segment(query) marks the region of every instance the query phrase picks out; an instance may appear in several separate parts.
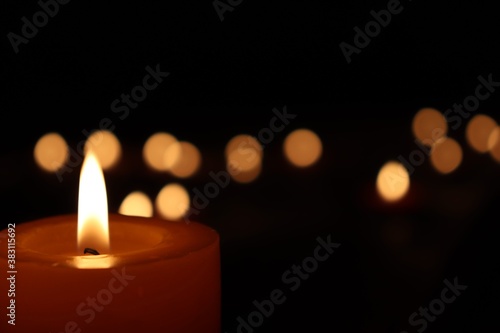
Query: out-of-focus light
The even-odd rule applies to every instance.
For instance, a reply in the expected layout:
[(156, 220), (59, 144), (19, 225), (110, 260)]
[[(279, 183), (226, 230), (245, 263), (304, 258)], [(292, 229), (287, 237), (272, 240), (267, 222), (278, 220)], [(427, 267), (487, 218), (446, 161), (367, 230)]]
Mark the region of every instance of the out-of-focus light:
[(225, 157), (227, 158), (229, 154), (235, 150), (241, 150), (242, 152), (246, 149), (250, 149), (254, 150), (262, 157), (262, 147), (256, 138), (250, 135), (246, 134), (238, 134), (229, 140), (225, 148)]
[(165, 186), (161, 189), (156, 198), (155, 204), (158, 212), (163, 218), (175, 221), (180, 219), (188, 211), (190, 204), (190, 200), (189, 195), (186, 189), (181, 185), (176, 183), (172, 183)]
[(490, 136), (497, 126), (498, 126), (495, 120), (488, 116), (483, 114), (476, 114), (468, 123), (466, 129), (466, 138), (469, 145), (475, 150), (480, 153), (484, 153), (488, 152), (489, 148), (489, 142)]
[(251, 153), (248, 155), (242, 154), (239, 150), (235, 150), (229, 154), (226, 161), (226, 165), (231, 167), (232, 169), (237, 171), (240, 173), (249, 172), (256, 169), (261, 165), (262, 161), (261, 156), (255, 153)]
[(118, 139), (112, 132), (105, 130), (100, 130), (92, 133), (88, 138), (85, 143), (84, 151), (87, 153), (89, 149), (92, 149), (98, 159), (101, 166), (103, 170), (109, 169), (115, 165), (119, 159), (121, 155), (121, 145)]
[[(157, 171), (167, 171), (168, 169), (166, 162), (167, 159), (169, 164), (170, 163), (174, 164), (178, 156), (171, 155), (166, 156), (166, 152), (170, 145), (177, 143), (177, 138), (169, 133), (161, 132), (157, 132), (149, 137), (146, 141), (143, 148), (143, 157), (147, 165)], [(168, 152), (171, 154), (180, 153), (179, 150), (174, 149)]]
[(376, 181), (377, 190), (382, 199), (388, 202), (394, 202), (403, 198), (408, 191), (410, 186), (410, 178), (407, 170), (401, 163), (394, 161), (389, 161), (383, 165), (378, 174)]
[(172, 167), (179, 162), (182, 156), (182, 150), (181, 146), (179, 142), (175, 142), (171, 144), (166, 148), (166, 149), (163, 156), (163, 164), (164, 170), (171, 170)]
[(181, 178), (186, 178), (191, 176), (197, 172), (201, 164), (201, 154), (197, 147), (189, 142), (183, 141), (179, 143), (181, 152), (180, 157), (176, 163), (171, 166), (170, 171), (174, 176)]
[(65, 163), (69, 155), (68, 146), (65, 140), (61, 135), (57, 133), (52, 132), (44, 135), (39, 139), (35, 145), (34, 150), (34, 158), (37, 164), (43, 169), (47, 171), (53, 172), (59, 170)]
[(227, 169), (232, 179), (239, 183), (250, 183), (256, 180), (261, 173), (262, 168), (262, 164), (260, 163), (252, 169), (250, 170), (243, 171), (239, 168), (237, 164), (236, 159), (229, 158), (227, 166)]
[(322, 154), (322, 142), (316, 133), (308, 129), (299, 129), (290, 133), (286, 138), (284, 142), (284, 152), (287, 159), (294, 165), (298, 167), (307, 167), (312, 165), (318, 161)]
[(135, 191), (127, 195), (121, 204), (119, 208), (119, 214), (131, 216), (153, 217), (153, 205), (149, 197), (144, 193), (140, 191)]
[(432, 146), (430, 155), (430, 159), (431, 163), (435, 169), (439, 172), (443, 174), (447, 174), (452, 172), (458, 168), (462, 161), (463, 155), (462, 149), (457, 141), (451, 138), (443, 138)]
[(496, 161), (500, 163), (500, 126), (497, 126), (492, 132), (489, 137), (488, 142), (488, 149), (490, 153), (490, 154)]
[(263, 155), (261, 146), (255, 138), (246, 134), (241, 134), (232, 138), (227, 144), (225, 150), (226, 163), (231, 165), (241, 172), (247, 172), (256, 169), (261, 164)]
[(421, 142), (426, 145), (430, 147), (441, 138), (442, 138), (447, 134), (448, 128), (447, 121), (443, 114), (439, 111), (433, 108), (421, 108), (415, 115), (413, 119), (412, 126), (412, 130), (415, 137)]

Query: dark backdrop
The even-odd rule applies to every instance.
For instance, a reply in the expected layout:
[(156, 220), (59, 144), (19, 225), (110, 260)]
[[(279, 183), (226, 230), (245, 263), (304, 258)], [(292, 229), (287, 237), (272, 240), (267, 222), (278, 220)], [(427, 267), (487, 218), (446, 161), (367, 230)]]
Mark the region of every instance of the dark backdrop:
[[(265, 147), (263, 174), (252, 184), (230, 183), (197, 218), (218, 230), (221, 237), (222, 281), (222, 322), (224, 332), (236, 332), (238, 316), (246, 317), (254, 309), (253, 301), (266, 299), (274, 288), (286, 290), (287, 299), (255, 332), (284, 332), (290, 330), (356, 332), (416, 332), (408, 323), (408, 316), (440, 295), (444, 279), (468, 285), (468, 289), (427, 327), (427, 332), (476, 332), (495, 326), (498, 309), (498, 259), (496, 246), (500, 166), (487, 156), (475, 153), (466, 144), (463, 125), (451, 134), (464, 148), (464, 162), (455, 173), (445, 176), (436, 174), (426, 160), (412, 175), (412, 201), (390, 208), (378, 206), (372, 191), (377, 173), (382, 163), (418, 149), (410, 132), (412, 117), (420, 107), (430, 106), (444, 111), (475, 92), (479, 76), (499, 78), (498, 19), (493, 4), (482, 5), (469, 1), (441, 4), (429, 1), (402, 1), (402, 9), (348, 64), (339, 46), (341, 42), (353, 43), (355, 26), (362, 28), (373, 18), (369, 11), (387, 8), (387, 1), (315, 2), (307, 3), (243, 1), (220, 20), (212, 2), (152, 2), (105, 4), (73, 1), (60, 7), (58, 13), (15, 53), (7, 36), (3, 40), (1, 182), (2, 226), (57, 214), (76, 212), (78, 171), (68, 175), (63, 182), (35, 167), (32, 148), (40, 136), (49, 131), (61, 132), (73, 148), (86, 137), (81, 132), (96, 129), (103, 118), (110, 118), (125, 150), (121, 165), (106, 174), (110, 210), (116, 211), (125, 194), (139, 188), (152, 196), (174, 177), (151, 172), (141, 162), (140, 147), (154, 131), (167, 131), (200, 147), (205, 161), (198, 175), (181, 182), (189, 189), (200, 188), (209, 180), (208, 172), (224, 169), (223, 151), (225, 143), (237, 133), (255, 134), (268, 125), (275, 107), (298, 116)], [(320, 162), (303, 171), (292, 167), (283, 159), (282, 146), (286, 134), (299, 127), (310, 127), (322, 138), (324, 151)], [(281, 279), (284, 272), (314, 252), (317, 237), (328, 237), (342, 245), (292, 293)], [(146, 66), (157, 66), (171, 74), (122, 121), (110, 108), (111, 102), (142, 82)], [(23, 15), (29, 18), (40, 9), (36, 2), (5, 1), (1, 13), (3, 35), (21, 32)], [(497, 92), (481, 104), (478, 111), (499, 120), (500, 97)], [(137, 166), (132, 175), (125, 166), (131, 163)]]

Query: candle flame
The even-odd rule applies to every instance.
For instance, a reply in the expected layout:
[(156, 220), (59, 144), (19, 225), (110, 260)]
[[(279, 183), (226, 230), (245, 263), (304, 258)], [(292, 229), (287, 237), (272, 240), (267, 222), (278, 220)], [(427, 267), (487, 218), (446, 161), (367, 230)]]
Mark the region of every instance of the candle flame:
[(109, 238), (108, 215), (107, 199), (105, 183), (103, 172), (96, 156), (92, 150), (89, 150), (85, 157), (80, 176), (78, 204), (78, 248), (82, 255), (85, 248), (91, 248), (97, 250), (100, 254), (109, 252)]

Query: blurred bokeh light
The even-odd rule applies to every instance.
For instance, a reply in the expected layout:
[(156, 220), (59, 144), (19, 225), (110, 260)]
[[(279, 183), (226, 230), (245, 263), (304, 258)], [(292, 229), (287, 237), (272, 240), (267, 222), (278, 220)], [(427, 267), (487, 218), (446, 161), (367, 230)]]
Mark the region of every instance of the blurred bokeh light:
[(394, 202), (399, 200), (405, 196), (409, 189), (410, 185), (410, 178), (407, 170), (401, 163), (394, 161), (389, 161), (383, 165), (378, 174), (376, 181), (376, 187), (378, 192), (382, 199), (388, 202)]
[(165, 150), (163, 157), (163, 166), (164, 170), (171, 170), (172, 167), (180, 161), (182, 152), (181, 144), (177, 141), (169, 145)]
[(496, 161), (500, 163), (500, 126), (497, 126), (492, 132), (488, 140), (488, 149), (490, 153), (490, 154)]
[(164, 218), (172, 221), (178, 220), (183, 217), (188, 210), (190, 205), (190, 199), (189, 195), (187, 191), (182, 185), (176, 183), (172, 183), (163, 187), (159, 192), (156, 198), (155, 202), (158, 213)]
[(284, 141), (284, 153), (287, 159), (294, 165), (298, 167), (307, 167), (312, 165), (318, 161), (322, 154), (322, 143), (318, 135), (311, 130), (307, 129), (297, 129), (289, 134)]
[(225, 152), (226, 164), (230, 164), (232, 167), (241, 172), (247, 172), (257, 168), (262, 163), (263, 154), (261, 146), (255, 138), (246, 134), (241, 134), (232, 138), (226, 145)]
[(198, 148), (194, 144), (184, 141), (178, 143), (180, 150), (180, 156), (176, 162), (170, 168), (170, 172), (175, 176), (181, 178), (186, 178), (191, 176), (196, 173), (199, 169), (202, 161), (201, 154)]
[(148, 196), (144, 193), (140, 191), (134, 191), (125, 197), (119, 208), (119, 214), (132, 216), (153, 217), (153, 206), (152, 202)]
[(143, 148), (143, 157), (147, 165), (153, 169), (157, 171), (167, 171), (168, 169), (166, 162), (173, 164), (175, 164), (177, 158), (179, 157), (174, 154), (178, 154), (181, 152), (177, 149), (173, 149), (166, 153), (169, 146), (177, 142), (177, 138), (171, 134), (164, 132), (157, 132), (150, 136), (146, 141)]
[(492, 144), (489, 140), (492, 133), (498, 126), (495, 120), (489, 116), (482, 114), (476, 114), (468, 123), (466, 129), (466, 138), (469, 145), (476, 151), (480, 153), (486, 153), (489, 149)]
[(232, 179), (239, 183), (250, 183), (254, 181), (258, 178), (261, 173), (262, 169), (262, 164), (259, 157), (255, 158), (260, 162), (252, 169), (248, 170), (242, 170), (238, 166), (237, 162), (237, 158), (232, 158), (232, 154), (238, 154), (237, 152), (233, 152), (230, 156), (227, 163), (227, 169)]
[(121, 156), (122, 150), (120, 142), (116, 136), (112, 132), (105, 130), (100, 130), (92, 133), (86, 140), (84, 149), (85, 153), (90, 149), (95, 153), (103, 170), (109, 169), (117, 163)]
[(462, 149), (457, 141), (451, 138), (447, 137), (441, 139), (433, 145), (431, 151), (430, 156), (430, 160), (433, 167), (439, 172), (443, 174), (447, 174), (452, 172), (458, 168), (462, 161), (463, 155)]
[(412, 131), (415, 137), (423, 144), (430, 147), (441, 138), (447, 134), (448, 128), (446, 119), (442, 113), (436, 109), (432, 108), (421, 108), (415, 115), (412, 122)]
[(52, 172), (59, 170), (65, 163), (69, 155), (68, 146), (64, 138), (60, 134), (53, 132), (51, 132), (44, 135), (39, 139), (35, 145), (34, 150), (34, 158), (36, 163), (43, 169), (47, 171)]

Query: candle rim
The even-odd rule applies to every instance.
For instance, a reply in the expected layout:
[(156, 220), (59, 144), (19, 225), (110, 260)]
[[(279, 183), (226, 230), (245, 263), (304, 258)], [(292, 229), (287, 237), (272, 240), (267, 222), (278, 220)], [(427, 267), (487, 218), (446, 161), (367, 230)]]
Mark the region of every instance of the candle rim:
[[(219, 236), (216, 230), (204, 224), (195, 221), (188, 223), (165, 220), (153, 217), (127, 216), (110, 212), (109, 217), (111, 235), (115, 234), (113, 230), (119, 224), (138, 226), (149, 226), (159, 230), (175, 230), (168, 234), (162, 233), (160, 242), (149, 248), (135, 251), (101, 254), (114, 260), (113, 267), (124, 264), (131, 265), (141, 265), (146, 263), (164, 260), (173, 260), (187, 256), (215, 245), (219, 246)], [(76, 242), (77, 214), (60, 214), (17, 224), (16, 228), (17, 248), (17, 258), (18, 263), (35, 261), (41, 264), (49, 264), (55, 267), (73, 266), (74, 260), (80, 260), (88, 255), (77, 255), (46, 253), (41, 252), (25, 247), (30, 238), (29, 232), (34, 228), (46, 227), (45, 224), (50, 223), (51, 229), (74, 223), (75, 237), (75, 247)], [(188, 229), (199, 237), (198, 244), (194, 241), (169, 252), (167, 248), (179, 240), (171, 237), (178, 236), (185, 238), (189, 236)], [(159, 253), (162, 249), (168, 252)], [(0, 232), (7, 232), (6, 228)], [(148, 255), (151, 251), (155, 255)]]

